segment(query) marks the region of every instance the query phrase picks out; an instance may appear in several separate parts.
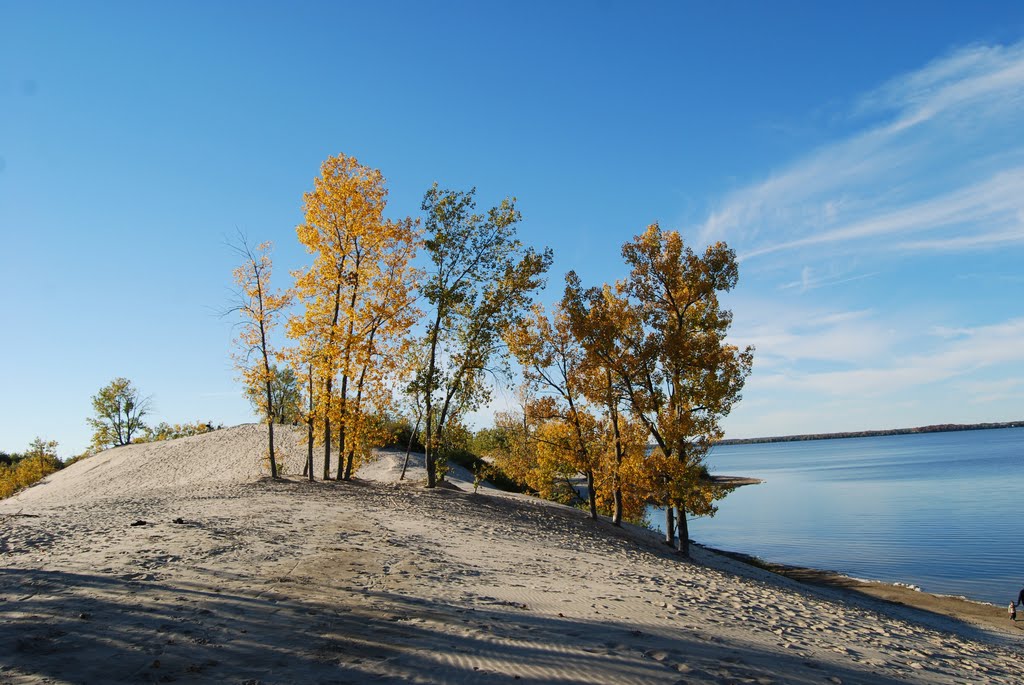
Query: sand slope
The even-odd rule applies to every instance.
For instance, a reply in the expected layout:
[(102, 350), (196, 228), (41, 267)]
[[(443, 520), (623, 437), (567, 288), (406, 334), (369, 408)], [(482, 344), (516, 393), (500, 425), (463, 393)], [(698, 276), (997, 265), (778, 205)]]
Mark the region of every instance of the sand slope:
[[(388, 483), (317, 483), (259, 480), (263, 428), (246, 426), (178, 441), (118, 448), (76, 464), (0, 506), (0, 683), (77, 682), (360, 683), (364, 682), (695, 683), (1018, 683), (1020, 643), (950, 621), (803, 585), (700, 550), (696, 563), (681, 561), (643, 532), (590, 521), (583, 512), (518, 498)], [(305, 447), (297, 429), (278, 436), (290, 473), (300, 471)]]

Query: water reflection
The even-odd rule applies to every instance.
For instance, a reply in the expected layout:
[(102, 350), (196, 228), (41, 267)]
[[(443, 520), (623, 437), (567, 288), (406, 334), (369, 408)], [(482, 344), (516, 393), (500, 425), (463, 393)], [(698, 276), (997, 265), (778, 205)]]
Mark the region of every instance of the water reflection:
[[(718, 516), (691, 521), (690, 536), (700, 543), (751, 554), (773, 561), (835, 570), (858, 577), (917, 585), (928, 591), (1005, 604), (1015, 597), (1024, 580), (1019, 571), (1024, 562), (1016, 487), (1024, 482), (1024, 429), (992, 430), (757, 445), (717, 446), (708, 461), (713, 473), (758, 477), (766, 481), (761, 485), (742, 487), (721, 502)], [(664, 516), (654, 515), (651, 519), (661, 526)]]

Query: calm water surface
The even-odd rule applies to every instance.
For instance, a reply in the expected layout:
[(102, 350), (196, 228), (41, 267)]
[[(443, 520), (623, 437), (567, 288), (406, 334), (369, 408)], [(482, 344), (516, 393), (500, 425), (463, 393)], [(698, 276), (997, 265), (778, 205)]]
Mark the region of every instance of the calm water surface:
[(1024, 429), (1006, 429), (716, 447), (708, 458), (711, 473), (751, 476), (766, 480), (763, 484), (739, 488), (721, 502), (717, 516), (691, 521), (690, 536), (699, 543), (754, 555), (773, 561), (833, 570), (859, 578), (914, 584), (927, 592), (960, 595), (1005, 606), (1024, 585), (1024, 532), (1021, 491), (1024, 487)]

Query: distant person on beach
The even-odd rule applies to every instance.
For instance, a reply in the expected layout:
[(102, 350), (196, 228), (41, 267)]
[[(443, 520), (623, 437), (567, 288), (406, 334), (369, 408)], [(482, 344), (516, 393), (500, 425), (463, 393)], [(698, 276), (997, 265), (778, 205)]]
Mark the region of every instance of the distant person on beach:
[(1010, 603), (1008, 607), (1008, 614), (1011, 621), (1016, 621), (1016, 603)]
[(1014, 603), (1017, 605), (1024, 605), (1024, 589), (1022, 589), (1019, 594), (1016, 602)]

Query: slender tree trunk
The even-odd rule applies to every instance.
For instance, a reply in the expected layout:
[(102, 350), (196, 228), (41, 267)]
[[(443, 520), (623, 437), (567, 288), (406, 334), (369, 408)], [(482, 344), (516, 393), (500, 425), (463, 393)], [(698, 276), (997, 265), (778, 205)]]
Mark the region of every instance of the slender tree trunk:
[[(272, 479), (278, 479), (278, 472), (275, 455), (274, 436), (274, 423), (272, 414), (268, 413), (267, 421), (268, 429), (269, 455)], [(270, 383), (267, 382), (268, 403), (269, 402), (270, 388)]]
[(307, 441), (307, 457), (305, 461), (301, 475), (303, 478), (308, 476), (311, 481), (314, 480), (312, 476), (313, 464), (312, 460), (313, 442), (313, 430), (312, 419), (307, 419), (307, 426), (308, 430)]
[(400, 481), (404, 479), (409, 461), (412, 447), (419, 429), (419, 427), (422, 417), (417, 415), (417, 421), (409, 441), (402, 470), (400, 476)]
[[(461, 380), (466, 372), (465, 366), (462, 366), (452, 379), (451, 384), (445, 395), (445, 399), (438, 416), (435, 441), (442, 444), (443, 436), (443, 431), (450, 408), (452, 400), (458, 391), (458, 387)], [(438, 480), (445, 481), (445, 476), (443, 473)], [(435, 460), (435, 474), (436, 472), (436, 458)]]
[(612, 387), (612, 374), (611, 369), (606, 367), (606, 385), (607, 393), (606, 400), (612, 425), (614, 442), (615, 458), (615, 465), (613, 477), (613, 508), (612, 523), (617, 526), (621, 526), (623, 511), (623, 504), (620, 472), (623, 458), (623, 451), (619, 421), (618, 410), (616, 405)]
[(331, 439), (330, 409), (332, 386), (332, 380), (329, 376), (325, 383), (325, 388), (326, 394), (325, 398), (324, 419), (324, 453), (323, 480), (326, 481), (330, 479)]
[(310, 482), (314, 481), (313, 469), (314, 431), (314, 402), (313, 393), (314, 385), (312, 364), (309, 364), (308, 370), (309, 374), (308, 390), (309, 394), (308, 412), (307, 455), (307, 461), (306, 468)]
[(360, 286), (359, 271), (362, 260), (361, 250), (357, 243), (351, 282), (352, 291), (349, 300), (349, 309), (347, 315), (349, 319), (347, 335), (345, 342), (345, 351), (341, 390), (340, 408), (341, 412), (339, 430), (339, 449), (337, 471), (337, 480), (349, 480), (349, 474), (344, 464), (344, 457), (349, 447), (347, 443), (349, 423), (348, 418), (348, 399), (347, 394), (355, 326), (355, 312)]
[(344, 476), (343, 480), (350, 481), (352, 476), (354, 461), (354, 456), (355, 448), (353, 447), (348, 450), (346, 455), (345, 462)]
[(665, 512), (666, 518), (665, 525), (666, 531), (665, 544), (675, 547), (674, 514), (674, 508), (671, 506), (666, 506)]
[(587, 469), (586, 473), (590, 513), (592, 520), (597, 520), (598, 516), (596, 501), (595, 483), (594, 474), (592, 469)]
[(427, 476), (427, 488), (436, 487), (436, 469), (435, 456), (433, 448), (432, 413), (432, 398), (434, 387), (434, 375), (436, 371), (436, 356), (441, 318), (442, 318), (440, 301), (434, 325), (430, 330), (431, 345), (428, 360), (428, 365), (425, 392), (425, 441), (424, 445)]
[(342, 377), (340, 397), (340, 417), (338, 433), (338, 459), (336, 475), (336, 480), (343, 480), (344, 470), (344, 455), (346, 447), (347, 433), (347, 392), (348, 376), (346, 372)]
[[(331, 437), (330, 416), (332, 382), (335, 369), (329, 364), (325, 384), (326, 390), (324, 415), (325, 419), (324, 436), (324, 451), (323, 480), (327, 482), (330, 478)], [(335, 330), (337, 326), (340, 313), (341, 285), (343, 277), (341, 270), (344, 262), (338, 265), (338, 281), (335, 288), (335, 303), (331, 327), (327, 343), (327, 352), (333, 344)]]
[(597, 520), (598, 516), (596, 502), (596, 487), (593, 469), (590, 465), (590, 454), (584, 439), (579, 414), (576, 409), (576, 404), (570, 389), (568, 380), (566, 377), (564, 394), (569, 408), (569, 412), (574, 430), (577, 443), (577, 458), (579, 463), (587, 464), (586, 473), (589, 505), (592, 519)]
[[(433, 438), (432, 435), (432, 428), (430, 416), (428, 413), (425, 428), (425, 439), (424, 443), (425, 457), (425, 463), (427, 475), (427, 487), (432, 488), (436, 486), (436, 469), (435, 458), (432, 447)], [(426, 407), (428, 411), (431, 409), (429, 399), (426, 403)]]
[[(360, 417), (361, 407), (361, 401), (364, 388), (367, 370), (369, 362), (361, 369), (359, 378), (357, 382), (356, 390), (354, 414)], [(352, 475), (354, 463), (354, 453), (357, 445), (352, 445), (347, 451), (344, 480), (349, 481)], [(369, 335), (368, 346), (371, 350), (376, 333), (376, 328)]]
[(264, 311), (262, 288), (258, 285), (257, 291), (259, 300), (260, 319), (259, 324), (261, 340), (261, 349), (265, 374), (266, 404), (266, 417), (268, 428), (268, 442), (269, 458), (272, 478), (276, 480), (278, 475), (275, 453), (274, 436), (274, 414), (272, 389), (265, 328), (263, 319)]
[(677, 508), (677, 524), (678, 540), (677, 549), (684, 557), (689, 557), (688, 530), (688, 526), (685, 509), (682, 505)]

